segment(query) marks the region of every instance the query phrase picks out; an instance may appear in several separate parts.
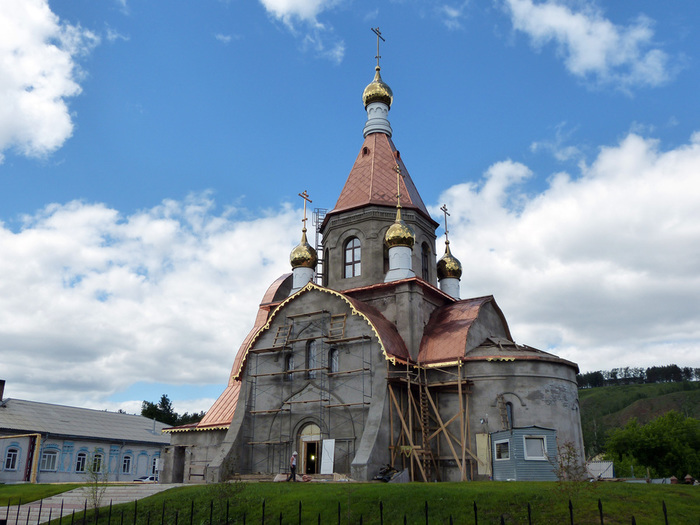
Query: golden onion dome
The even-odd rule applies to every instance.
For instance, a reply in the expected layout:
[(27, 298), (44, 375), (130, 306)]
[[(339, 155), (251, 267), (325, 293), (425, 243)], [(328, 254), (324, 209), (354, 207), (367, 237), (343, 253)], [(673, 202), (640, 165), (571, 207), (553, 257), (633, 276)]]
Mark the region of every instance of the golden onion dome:
[(460, 279), (462, 274), (462, 266), (459, 260), (452, 255), (449, 246), (449, 241), (446, 241), (446, 250), (443, 256), (437, 263), (437, 275), (439, 280), (446, 278), (453, 278)]
[(309, 245), (306, 236), (306, 229), (302, 229), (302, 236), (300, 244), (295, 247), (290, 254), (290, 262), (293, 269), (302, 267), (309, 268), (315, 268), (318, 261), (317, 253), (315, 249)]
[(412, 248), (415, 242), (415, 234), (411, 227), (406, 224), (401, 218), (400, 211), (400, 207), (397, 211), (396, 221), (390, 226), (385, 235), (385, 240), (389, 248), (397, 246), (403, 246)]
[(390, 107), (393, 100), (393, 93), (390, 87), (385, 83), (383, 81), (380, 75), (380, 67), (376, 66), (375, 71), (376, 71), (374, 79), (370, 84), (368, 84), (363, 93), (362, 97), (365, 108), (372, 102), (382, 102)]

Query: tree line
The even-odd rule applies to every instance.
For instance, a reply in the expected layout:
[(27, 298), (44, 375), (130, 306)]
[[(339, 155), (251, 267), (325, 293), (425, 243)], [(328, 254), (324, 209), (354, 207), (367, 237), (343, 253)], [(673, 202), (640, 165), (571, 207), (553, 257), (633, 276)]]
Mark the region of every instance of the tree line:
[(688, 381), (700, 381), (700, 368), (682, 367), (673, 364), (662, 366), (655, 366), (646, 368), (632, 367), (614, 368), (610, 370), (590, 372), (577, 375), (578, 388), (588, 388), (615, 385), (622, 385), (679, 382)]
[(204, 411), (190, 414), (186, 412), (180, 416), (174, 409), (171, 401), (167, 395), (163, 394), (159, 402), (155, 403), (144, 400), (142, 403), (141, 415), (171, 426), (177, 426), (195, 423), (199, 422), (205, 415)]

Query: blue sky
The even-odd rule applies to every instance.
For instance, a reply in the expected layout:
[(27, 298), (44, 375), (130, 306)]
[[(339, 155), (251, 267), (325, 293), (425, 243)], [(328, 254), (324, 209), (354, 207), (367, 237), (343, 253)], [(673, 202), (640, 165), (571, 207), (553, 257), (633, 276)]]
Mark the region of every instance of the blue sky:
[(438, 206), (449, 204), (453, 253), (463, 262), (462, 297), (493, 294), (506, 315), (515, 339), (578, 362), (583, 371), (671, 363), (700, 367), (700, 210), (700, 106), (697, 102), (700, 4), (694, 3), (625, 2), (502, 0), (475, 2), (306, 0), (92, 1), (5, 0), (0, 7), (0, 245), (0, 348), (7, 396), (137, 412), (140, 401), (168, 393), (179, 411), (205, 410), (225, 384), (236, 350), (252, 324), (257, 304), (269, 283), (288, 269), (288, 253), (298, 240), (301, 203), (296, 194), (307, 189), (316, 207), (332, 208), (360, 147), (365, 117), (360, 94), (375, 72), (376, 39), (369, 27), (382, 28), (382, 76), (395, 92), (390, 117), (395, 142), (425, 202), (441, 221)]

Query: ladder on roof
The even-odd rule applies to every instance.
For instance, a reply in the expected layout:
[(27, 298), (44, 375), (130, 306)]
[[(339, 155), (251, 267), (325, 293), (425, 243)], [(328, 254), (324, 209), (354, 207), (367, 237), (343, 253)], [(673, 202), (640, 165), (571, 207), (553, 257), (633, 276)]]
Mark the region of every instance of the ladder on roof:
[(334, 340), (343, 339), (345, 336), (345, 331), (347, 315), (345, 314), (335, 314), (331, 316), (329, 328), (328, 339)]
[(327, 209), (321, 208), (315, 208), (312, 215), (312, 224), (315, 229), (315, 247), (317, 254), (317, 265), (315, 277), (316, 284), (324, 285), (323, 279), (327, 269), (325, 266), (327, 262), (324, 257), (322, 243), (322, 237), (320, 232), (321, 226), (327, 213)]
[(273, 347), (286, 347), (292, 328), (292, 324), (285, 324), (280, 326), (279, 326), (275, 335), (273, 342)]

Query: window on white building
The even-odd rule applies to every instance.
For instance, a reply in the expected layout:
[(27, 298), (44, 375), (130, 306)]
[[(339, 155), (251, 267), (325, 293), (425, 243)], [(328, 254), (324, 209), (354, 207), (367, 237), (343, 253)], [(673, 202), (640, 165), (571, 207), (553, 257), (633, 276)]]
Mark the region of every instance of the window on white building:
[(17, 470), (18, 466), (19, 450), (16, 448), (8, 448), (6, 454), (4, 464), (4, 470)]
[(99, 453), (95, 453), (93, 457), (92, 466), (93, 473), (94, 472), (102, 472), (103, 468), (103, 454)]
[(75, 471), (78, 472), (84, 472), (86, 471), (87, 459), (87, 453), (85, 452), (78, 452), (76, 459), (76, 464)]
[(58, 462), (58, 452), (55, 450), (45, 450), (42, 454), (40, 464), (40, 471), (56, 471)]
[(130, 455), (126, 455), (123, 457), (122, 466), (122, 471), (121, 469), (122, 474), (129, 474), (131, 473), (132, 465), (132, 456)]

